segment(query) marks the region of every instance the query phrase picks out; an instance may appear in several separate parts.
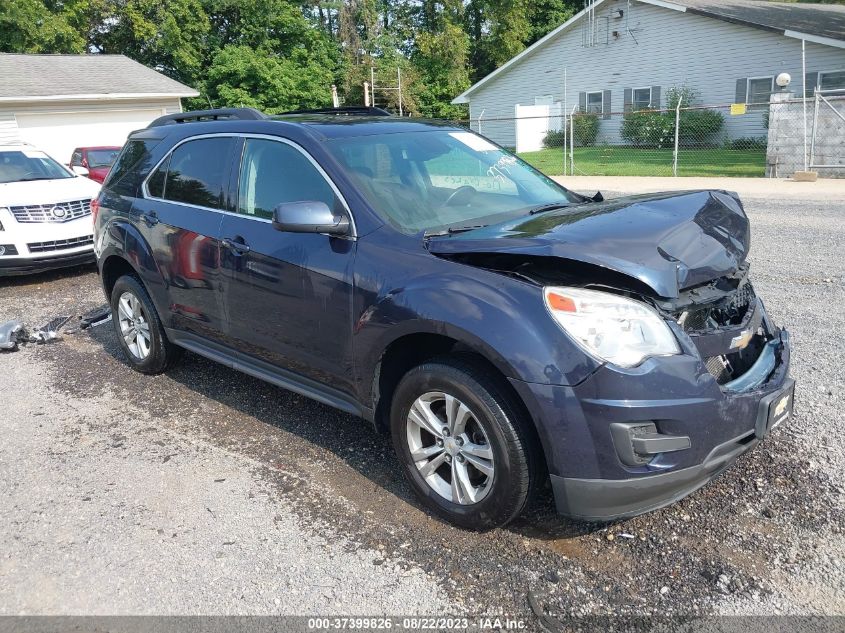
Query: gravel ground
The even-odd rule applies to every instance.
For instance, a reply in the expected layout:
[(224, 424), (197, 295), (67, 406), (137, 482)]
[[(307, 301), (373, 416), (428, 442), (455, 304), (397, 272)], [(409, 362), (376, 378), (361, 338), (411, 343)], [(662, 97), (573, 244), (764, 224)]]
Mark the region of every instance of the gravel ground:
[[(63, 340), (0, 355), (2, 402), (0, 457), (0, 614), (112, 613), (119, 614), (506, 613), (524, 615), (537, 626), (528, 601), (552, 616), (596, 614), (845, 614), (845, 442), (845, 339), (845, 203), (746, 199), (753, 226), (752, 276), (774, 319), (790, 328), (795, 348), (792, 374), (798, 382), (795, 417), (713, 484), (669, 508), (613, 525), (582, 525), (555, 516), (548, 492), (526, 516), (507, 528), (479, 535), (453, 528), (424, 513), (402, 480), (388, 441), (363, 422), (190, 354), (166, 376), (143, 377), (125, 366), (111, 325), (64, 335)], [(0, 321), (19, 317), (34, 326), (60, 313), (79, 314), (104, 302), (93, 267), (0, 282)]]

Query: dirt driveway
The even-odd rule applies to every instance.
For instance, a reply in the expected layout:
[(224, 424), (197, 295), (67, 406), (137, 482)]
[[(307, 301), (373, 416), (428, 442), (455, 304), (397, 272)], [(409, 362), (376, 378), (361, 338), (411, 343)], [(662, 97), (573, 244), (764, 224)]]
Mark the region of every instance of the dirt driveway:
[[(745, 200), (753, 225), (752, 276), (773, 317), (790, 328), (795, 346), (793, 375), (798, 382), (796, 417), (712, 485), (669, 508), (614, 525), (579, 525), (555, 516), (548, 493), (529, 514), (507, 528), (479, 535), (452, 528), (423, 512), (400, 477), (388, 441), (364, 422), (190, 354), (170, 374), (146, 378), (125, 366), (111, 324), (65, 335), (61, 341), (0, 354), (0, 516), (0, 614), (241, 614), (512, 613), (535, 620), (528, 599), (555, 616), (614, 613), (845, 613), (845, 487), (845, 360), (845, 203)], [(61, 313), (77, 315), (104, 302), (93, 267), (0, 282), (0, 322), (18, 317), (33, 325)]]

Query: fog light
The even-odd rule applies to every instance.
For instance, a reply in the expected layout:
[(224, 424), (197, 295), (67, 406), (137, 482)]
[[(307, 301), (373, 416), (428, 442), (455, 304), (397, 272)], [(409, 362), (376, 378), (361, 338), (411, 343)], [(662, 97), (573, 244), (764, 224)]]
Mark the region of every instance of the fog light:
[(610, 428), (612, 439), (618, 455), (623, 464), (630, 466), (640, 466), (648, 463), (658, 454), (691, 448), (691, 439), (686, 436), (673, 436), (659, 433), (654, 422), (633, 422), (631, 423), (611, 423)]

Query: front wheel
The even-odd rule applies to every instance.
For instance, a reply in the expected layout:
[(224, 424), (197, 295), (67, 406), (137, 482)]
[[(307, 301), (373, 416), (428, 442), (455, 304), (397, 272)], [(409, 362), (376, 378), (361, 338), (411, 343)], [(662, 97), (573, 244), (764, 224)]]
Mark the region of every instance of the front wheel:
[(391, 429), (394, 446), (407, 478), (416, 493), (426, 506), (445, 519), (461, 527), (483, 530), (504, 525), (519, 515), (528, 503), (539, 480), (539, 453), (520, 408), (494, 372), (483, 365), (459, 358), (448, 358), (430, 362), (415, 368), (405, 375), (397, 387), (391, 408)]

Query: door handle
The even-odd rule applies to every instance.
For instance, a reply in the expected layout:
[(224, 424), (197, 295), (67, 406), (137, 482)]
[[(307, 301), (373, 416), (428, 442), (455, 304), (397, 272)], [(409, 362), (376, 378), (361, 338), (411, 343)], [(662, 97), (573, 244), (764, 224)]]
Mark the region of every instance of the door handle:
[(238, 238), (224, 238), (220, 241), (224, 246), (238, 255), (250, 252), (250, 246), (243, 241), (239, 236)]
[(152, 227), (159, 223), (159, 220), (155, 212), (148, 212), (141, 215), (142, 220), (146, 223), (148, 227)]

